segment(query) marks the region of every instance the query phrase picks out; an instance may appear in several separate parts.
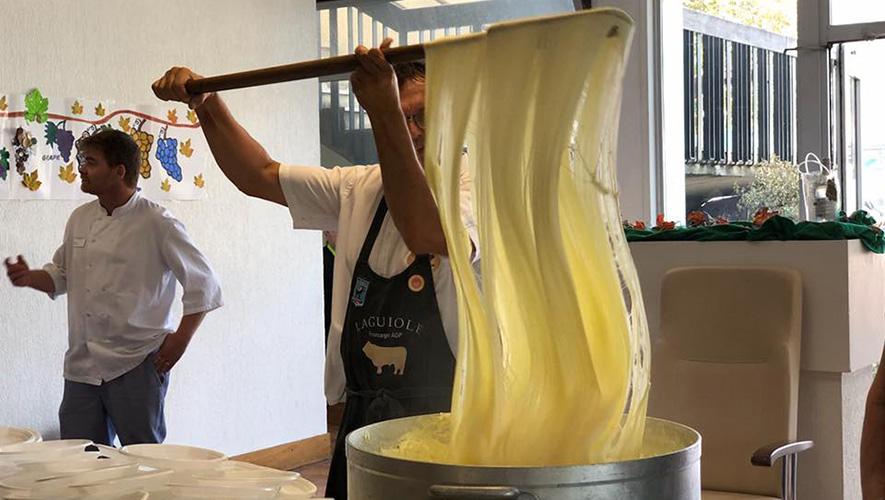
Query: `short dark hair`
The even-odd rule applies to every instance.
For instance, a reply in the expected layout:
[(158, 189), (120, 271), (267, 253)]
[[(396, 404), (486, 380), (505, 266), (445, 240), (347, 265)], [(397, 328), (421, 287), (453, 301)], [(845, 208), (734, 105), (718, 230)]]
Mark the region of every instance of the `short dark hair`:
[(100, 150), (109, 166), (123, 165), (125, 169), (124, 181), (131, 187), (137, 186), (140, 161), (140, 153), (139, 146), (131, 136), (123, 131), (112, 129), (103, 129), (89, 136), (81, 138), (77, 143), (78, 152), (88, 147)]
[(396, 74), (399, 88), (401, 89), (405, 83), (410, 80), (422, 82), (426, 81), (426, 68), (424, 62), (409, 62), (407, 63), (399, 63), (394, 65), (394, 70)]

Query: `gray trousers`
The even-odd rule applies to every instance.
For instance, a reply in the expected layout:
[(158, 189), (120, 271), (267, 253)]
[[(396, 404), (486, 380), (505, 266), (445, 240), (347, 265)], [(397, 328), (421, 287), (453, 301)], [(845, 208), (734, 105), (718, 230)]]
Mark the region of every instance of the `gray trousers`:
[(162, 443), (165, 437), (164, 401), (169, 382), (169, 373), (159, 374), (152, 362), (156, 354), (151, 354), (140, 364), (122, 376), (97, 386), (65, 380), (64, 393), (59, 413), (61, 439), (89, 439), (96, 443), (112, 446), (116, 435), (122, 445), (145, 443)]

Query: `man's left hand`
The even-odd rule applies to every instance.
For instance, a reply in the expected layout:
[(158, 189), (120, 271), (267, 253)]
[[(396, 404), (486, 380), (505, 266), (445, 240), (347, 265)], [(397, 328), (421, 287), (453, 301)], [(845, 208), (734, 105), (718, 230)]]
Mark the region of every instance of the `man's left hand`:
[(176, 334), (168, 334), (164, 340), (154, 359), (154, 363), (158, 372), (163, 373), (168, 372), (175, 365), (185, 352), (189, 342), (185, 335), (174, 333)]
[(380, 47), (370, 49), (360, 44), (354, 51), (360, 66), (352, 73), (350, 78), (352, 89), (360, 104), (370, 116), (393, 111), (401, 113), (398, 83), (394, 69), (384, 56), (383, 51), (389, 48), (393, 40), (389, 38), (385, 38)]

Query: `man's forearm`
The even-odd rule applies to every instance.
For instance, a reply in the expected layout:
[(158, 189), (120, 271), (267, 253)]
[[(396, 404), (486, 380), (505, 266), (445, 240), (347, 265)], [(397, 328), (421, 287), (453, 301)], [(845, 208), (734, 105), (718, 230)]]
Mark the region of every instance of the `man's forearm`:
[(205, 315), (206, 311), (183, 316), (178, 329), (174, 334), (166, 335), (153, 361), (158, 371), (162, 373), (169, 371), (181, 358), (188, 346), (193, 336)]
[(28, 286), (32, 288), (46, 293), (53, 294), (56, 290), (54, 281), (48, 272), (41, 270), (32, 270), (30, 276), (30, 283)]
[(224, 174), (239, 190), (250, 196), (259, 197), (285, 205), (285, 200), (278, 182), (267, 182), (269, 169), (278, 169), (278, 165), (267, 152), (236, 120), (225, 103), (217, 94), (212, 94), (196, 110), (202, 128), (213, 156)]
[(194, 313), (183, 316), (175, 335), (181, 335), (189, 341), (193, 336), (206, 315), (206, 312), (197, 312), (199, 313)]
[(447, 249), (438, 209), (412, 143), (404, 116), (397, 109), (384, 116), (372, 117), (372, 126), (381, 166), (385, 197), (393, 220), (409, 249), (416, 254), (432, 253), (446, 255)]

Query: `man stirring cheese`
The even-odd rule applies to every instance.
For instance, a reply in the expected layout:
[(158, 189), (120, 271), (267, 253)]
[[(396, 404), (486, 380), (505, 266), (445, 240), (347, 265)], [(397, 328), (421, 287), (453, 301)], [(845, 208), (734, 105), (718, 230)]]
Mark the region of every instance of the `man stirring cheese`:
[[(209, 145), (223, 173), (244, 193), (288, 207), (296, 228), (337, 231), (331, 322), (326, 360), (326, 395), (329, 405), (347, 401), (335, 448), (325, 496), (347, 499), (346, 467), (344, 438), (349, 432), (374, 422), (404, 416), (446, 411), (450, 408), (455, 359), (453, 353), (457, 340), (457, 315), (454, 285), (438, 211), (423, 172), (425, 75), (423, 64), (414, 64), (392, 67), (381, 52), (392, 43), (388, 38), (379, 49), (356, 48), (360, 67), (351, 76), (352, 88), (371, 121), (381, 165), (329, 169), (279, 164), (235, 119), (218, 94), (189, 95), (185, 88), (187, 81), (200, 77), (187, 68), (172, 68), (152, 86), (159, 99), (183, 101), (196, 110)], [(476, 235), (470, 208), (468, 179), (462, 185), (462, 210), (468, 232)]]

